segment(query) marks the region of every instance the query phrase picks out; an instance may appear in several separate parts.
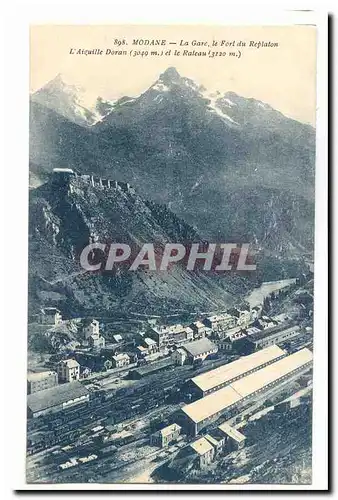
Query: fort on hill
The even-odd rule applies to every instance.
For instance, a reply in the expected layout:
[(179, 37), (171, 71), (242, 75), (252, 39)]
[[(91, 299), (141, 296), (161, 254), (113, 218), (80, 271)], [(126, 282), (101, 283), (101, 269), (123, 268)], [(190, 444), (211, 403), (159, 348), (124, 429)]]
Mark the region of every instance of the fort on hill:
[[(80, 175), (83, 181), (89, 184), (93, 187), (115, 189), (134, 194), (135, 190), (129, 183), (97, 177), (92, 175)], [(72, 177), (78, 177), (78, 175), (73, 169), (69, 168), (54, 168), (52, 174), (52, 182), (57, 182), (60, 180), (65, 181)]]

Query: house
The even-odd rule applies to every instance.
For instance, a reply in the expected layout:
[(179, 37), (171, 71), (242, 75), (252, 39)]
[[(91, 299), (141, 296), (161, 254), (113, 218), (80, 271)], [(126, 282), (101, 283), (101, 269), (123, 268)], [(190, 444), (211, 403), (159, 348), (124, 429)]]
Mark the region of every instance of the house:
[(47, 307), (42, 309), (41, 309), (39, 317), (40, 321), (40, 323), (45, 324), (52, 325), (56, 326), (62, 323), (62, 316), (60, 312), (61, 311), (54, 307)]
[(212, 342), (208, 338), (204, 338), (186, 344), (181, 347), (187, 354), (188, 362), (193, 363), (199, 359), (203, 360), (207, 358), (209, 355), (217, 353), (218, 347)]
[(99, 321), (95, 319), (85, 319), (82, 323), (82, 328), (83, 328), (82, 332), (84, 340), (88, 340), (91, 336), (92, 335), (100, 335), (100, 328)]
[(231, 352), (240, 352), (242, 347), (242, 340), (246, 338), (246, 332), (239, 327), (229, 330), (221, 340), (217, 341), (217, 344), (220, 350)]
[(251, 311), (249, 307), (244, 307), (238, 306), (240, 307), (235, 307), (231, 308), (228, 312), (235, 318), (236, 318), (236, 325), (242, 327), (248, 326), (252, 320), (252, 315)]
[(80, 377), (80, 365), (76, 360), (72, 359), (67, 359), (69, 360), (63, 360), (59, 362), (57, 366), (57, 370), (58, 376), (60, 381), (65, 382), (72, 382), (78, 380)]
[(48, 389), (57, 385), (58, 383), (58, 376), (56, 372), (52, 371), (43, 371), (45, 372), (33, 373), (28, 373), (27, 378), (27, 393), (32, 394), (41, 390)]
[(206, 317), (203, 322), (207, 327), (212, 329), (213, 334), (218, 333), (222, 331), (227, 330), (233, 327), (235, 327), (237, 322), (235, 318), (231, 315), (227, 313)]
[(147, 350), (147, 354), (151, 354), (155, 353), (159, 351), (159, 348), (156, 342), (156, 341), (149, 337), (145, 337), (143, 340), (143, 345), (146, 349)]
[(202, 469), (208, 467), (213, 460), (215, 455), (215, 447), (204, 437), (202, 437), (190, 444), (189, 446), (195, 455), (197, 455), (199, 468)]
[(193, 340), (193, 330), (188, 327), (184, 327), (180, 324), (170, 326), (162, 326), (151, 328), (149, 332), (149, 337), (155, 340), (159, 349), (161, 349), (167, 346), (180, 345)]
[(226, 423), (224, 423), (217, 427), (226, 437), (226, 446), (229, 451), (237, 450), (241, 449), (245, 446), (245, 442), (246, 438), (242, 433), (233, 427)]
[(252, 321), (254, 321), (260, 317), (262, 310), (262, 306), (255, 306), (251, 309), (251, 313)]
[(154, 433), (150, 437), (150, 444), (154, 446), (158, 446), (161, 448), (168, 446), (171, 442), (176, 440), (179, 436), (182, 428), (178, 424), (174, 423)]
[(145, 348), (145, 347), (141, 345), (136, 347), (136, 353), (138, 358), (145, 358), (143, 357), (147, 356), (148, 352), (147, 348)]
[(179, 348), (175, 350), (174, 351), (171, 356), (175, 363), (175, 365), (182, 366), (183, 366), (187, 358), (187, 353), (184, 349), (180, 348)]
[(100, 348), (100, 349), (105, 347), (105, 339), (102, 335), (98, 334), (92, 334), (89, 338), (89, 345), (93, 348)]
[(120, 368), (127, 366), (130, 364), (130, 359), (128, 355), (129, 354), (123, 353), (119, 354), (118, 354), (112, 357), (113, 367)]
[(206, 337), (210, 335), (212, 330), (205, 325), (205, 324), (200, 321), (197, 321), (190, 324), (190, 327), (193, 331), (194, 340), (195, 340)]

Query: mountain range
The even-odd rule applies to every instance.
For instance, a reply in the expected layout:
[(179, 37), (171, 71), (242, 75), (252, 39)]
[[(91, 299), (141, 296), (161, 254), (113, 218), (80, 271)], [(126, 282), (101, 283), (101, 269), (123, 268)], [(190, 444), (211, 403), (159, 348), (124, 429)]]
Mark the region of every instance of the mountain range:
[(70, 167), (80, 174), (92, 174), (132, 184), (143, 199), (162, 204), (191, 227), (203, 239), (222, 242), (251, 243), (255, 250), (278, 259), (297, 259), (311, 256), (313, 251), (314, 219), (315, 128), (285, 116), (266, 103), (231, 92), (209, 92), (204, 87), (181, 75), (173, 68), (167, 68), (149, 88), (136, 97), (125, 96), (113, 102), (99, 97), (92, 99), (92, 105), (85, 108), (82, 94), (78, 87), (66, 83), (60, 75), (32, 95), (30, 101), (30, 162), (31, 184), (35, 188), (47, 180), (54, 167)]

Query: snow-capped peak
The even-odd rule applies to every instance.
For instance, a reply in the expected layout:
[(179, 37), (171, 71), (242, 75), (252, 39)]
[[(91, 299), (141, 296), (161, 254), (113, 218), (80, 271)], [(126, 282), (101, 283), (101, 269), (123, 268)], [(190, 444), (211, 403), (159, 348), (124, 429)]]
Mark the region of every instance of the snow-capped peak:
[(202, 97), (209, 101), (208, 106), (210, 112), (216, 114), (226, 122), (237, 126), (241, 125), (237, 122), (221, 109), (220, 104), (225, 100), (227, 106), (231, 108), (232, 107), (237, 105), (227, 98), (222, 100), (221, 94), (219, 91), (213, 92), (204, 91), (201, 92)]
[(63, 74), (59, 73), (56, 77), (32, 94), (32, 100), (50, 108), (62, 115), (78, 124), (90, 126), (96, 123), (102, 119), (104, 115), (102, 111), (104, 105), (106, 115), (109, 111), (112, 104), (108, 101), (104, 101), (98, 97), (95, 92), (85, 89), (81, 86), (73, 83)]

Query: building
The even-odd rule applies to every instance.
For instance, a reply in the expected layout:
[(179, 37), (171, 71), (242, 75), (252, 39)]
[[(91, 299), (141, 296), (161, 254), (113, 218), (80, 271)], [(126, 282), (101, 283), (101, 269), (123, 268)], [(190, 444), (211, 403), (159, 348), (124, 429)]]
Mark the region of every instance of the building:
[(277, 325), (278, 323), (278, 322), (271, 318), (265, 315), (263, 315), (254, 323), (261, 329), (268, 329), (273, 327)]
[(196, 435), (205, 427), (217, 420), (221, 415), (228, 419), (236, 415), (239, 411), (250, 407), (254, 401), (260, 400), (263, 402), (267, 395), (281, 389), (287, 383), (292, 379), (296, 379), (303, 374), (312, 368), (312, 352), (307, 349), (303, 349), (288, 356), (286, 356), (244, 377), (240, 378), (226, 386), (198, 400), (183, 407), (180, 414), (178, 415), (179, 423), (189, 434)]
[(199, 461), (198, 462), (199, 468), (202, 469), (207, 468), (213, 460), (215, 455), (215, 449), (211, 443), (204, 437), (200, 438), (189, 445), (189, 446), (198, 457)]
[(231, 336), (239, 332), (241, 332), (243, 331), (241, 327), (237, 326), (234, 327), (226, 330), (219, 330), (215, 332), (213, 332), (212, 337), (217, 343), (218, 344), (222, 343), (219, 341), (225, 340)]
[(79, 381), (56, 386), (52, 388), (46, 389), (27, 396), (27, 403), (28, 417), (33, 418), (57, 412), (78, 405), (88, 402), (90, 397), (90, 393)]
[(284, 323), (252, 334), (247, 336), (245, 344), (245, 349), (249, 352), (253, 350), (261, 349), (272, 345), (287, 341), (296, 336), (300, 334), (300, 327), (297, 325), (293, 325), (289, 323)]
[(231, 383), (272, 363), (285, 356), (286, 356), (286, 352), (277, 346), (273, 345), (263, 350), (259, 351), (247, 356), (243, 356), (237, 360), (226, 364), (190, 379), (189, 385), (189, 389), (196, 397), (201, 398), (212, 392), (214, 392)]
[(105, 339), (102, 335), (98, 334), (92, 334), (89, 338), (89, 345), (93, 348), (97, 348), (101, 349), (105, 348)]
[(180, 324), (170, 326), (162, 326), (151, 328), (149, 332), (149, 336), (155, 340), (157, 344), (160, 349), (164, 347), (177, 345), (181, 345), (185, 343), (193, 340), (193, 330), (189, 327), (184, 327)]
[(210, 335), (212, 330), (205, 325), (205, 324), (200, 321), (197, 321), (190, 324), (190, 328), (193, 330), (193, 334), (194, 340), (195, 340), (206, 337)]
[(174, 423), (156, 432), (150, 436), (150, 444), (154, 446), (158, 446), (161, 448), (168, 446), (172, 442), (176, 440), (179, 436), (182, 428), (178, 424)]
[(202, 361), (211, 355), (217, 353), (218, 349), (216, 345), (213, 342), (206, 338), (204, 338), (189, 343), (182, 346), (182, 348), (187, 354), (187, 358), (188, 362), (192, 363), (198, 360), (202, 360)]
[(212, 330), (213, 335), (222, 332), (231, 328), (235, 327), (237, 323), (237, 319), (233, 316), (227, 313), (218, 315), (210, 316), (204, 319), (204, 325)]
[(59, 379), (62, 382), (72, 382), (79, 379), (80, 375), (80, 365), (76, 360), (72, 359), (67, 359), (69, 360), (63, 360), (58, 363), (57, 367), (57, 371)]
[(244, 327), (248, 326), (252, 320), (252, 314), (249, 307), (248, 308), (242, 307), (235, 307), (231, 309), (230, 308), (229, 312), (232, 316), (236, 318), (236, 322), (237, 326)]
[(122, 340), (122, 336), (119, 334), (115, 334), (114, 336), (113, 334), (113, 339), (115, 343), (120, 343)]
[(112, 357), (113, 367), (120, 368), (128, 366), (130, 364), (130, 360), (129, 355), (125, 353), (120, 353), (122, 354), (118, 354)]
[(148, 352), (146, 348), (143, 346), (141, 345), (136, 347), (136, 353), (138, 358), (143, 358), (147, 356)]
[(243, 339), (245, 339), (247, 335), (246, 332), (239, 327), (234, 328), (224, 333), (224, 337), (216, 341), (218, 346), (220, 350), (227, 351), (233, 353), (237, 353), (241, 352), (243, 345)]
[(99, 321), (95, 319), (85, 319), (82, 324), (82, 331), (83, 337), (86, 341), (87, 340), (93, 335), (99, 336), (100, 334), (100, 328)]
[(262, 311), (262, 307), (261, 305), (257, 306), (259, 305), (255, 306), (251, 309), (251, 313), (252, 321), (254, 321), (260, 317)]
[(54, 326), (58, 325), (62, 323), (62, 316), (59, 309), (58, 309), (54, 307), (47, 307), (40, 310), (40, 323), (50, 325), (54, 325)]
[(236, 450), (242, 449), (245, 445), (245, 443), (246, 437), (239, 431), (226, 423), (224, 423), (217, 427), (222, 432), (223, 432), (226, 437), (226, 446), (229, 452)]
[(147, 350), (147, 354), (151, 354), (155, 353), (159, 351), (159, 348), (155, 340), (149, 337), (145, 337), (143, 340), (143, 345), (146, 349)]
[(30, 394), (56, 386), (58, 383), (58, 376), (56, 372), (52, 371), (43, 371), (45, 372), (33, 373), (28, 373), (27, 378), (27, 393)]
[(215, 450), (215, 454), (219, 454), (220, 453), (224, 450), (226, 441), (226, 437), (224, 433), (218, 428), (214, 428), (209, 431), (209, 433), (204, 436), (214, 448)]
[(163, 359), (163, 360), (146, 365), (138, 367), (130, 371), (129, 376), (134, 379), (138, 379), (142, 378), (146, 376), (152, 375), (171, 368), (174, 366), (174, 361), (171, 359)]
[(187, 359), (187, 352), (182, 348), (178, 348), (173, 352), (171, 356), (175, 364), (175, 365), (182, 366), (183, 366)]
[(188, 434), (195, 436), (205, 427), (212, 423), (225, 413), (227, 414), (236, 408), (236, 404), (241, 401), (241, 397), (231, 386), (227, 386), (198, 400), (183, 407), (181, 411), (182, 413), (177, 418), (180, 424)]
[(256, 333), (259, 333), (261, 330), (258, 328), (254, 326), (248, 328), (247, 327), (245, 331), (247, 335), (252, 335)]

